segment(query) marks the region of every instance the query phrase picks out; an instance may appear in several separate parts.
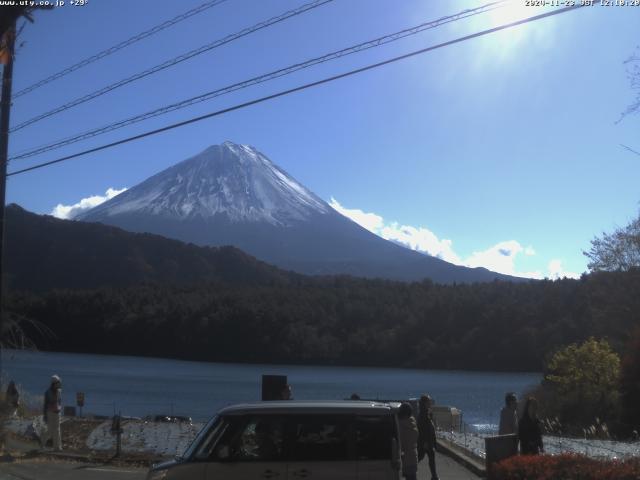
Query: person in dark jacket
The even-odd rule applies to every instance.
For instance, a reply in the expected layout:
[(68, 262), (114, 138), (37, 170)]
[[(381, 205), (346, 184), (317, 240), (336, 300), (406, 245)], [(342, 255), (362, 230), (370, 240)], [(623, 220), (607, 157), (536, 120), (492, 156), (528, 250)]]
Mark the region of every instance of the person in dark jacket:
[(544, 449), (542, 439), (542, 424), (537, 415), (538, 407), (538, 403), (535, 398), (529, 397), (526, 402), (524, 412), (518, 423), (518, 432), (520, 444), (521, 454), (526, 455), (535, 455), (540, 453), (544, 453)]
[(517, 399), (515, 393), (511, 392), (505, 395), (505, 407), (501, 410), (499, 426), (499, 435), (512, 434), (518, 434)]
[(280, 392), (280, 399), (283, 400), (293, 400), (292, 389), (292, 388), (289, 384), (285, 384), (287, 385), (284, 385)]
[(435, 426), (433, 420), (431, 408), (432, 400), (429, 395), (423, 394), (420, 398), (419, 406), (418, 425), (419, 432), (418, 447), (418, 454), (419, 460), (423, 459), (426, 454), (428, 458), (431, 476), (431, 480), (439, 480), (436, 470), (435, 459), (435, 449), (436, 441)]
[(19, 392), (13, 380), (11, 380), (8, 386), (5, 397), (10, 417), (11, 416), (15, 416), (17, 412), (20, 402), (19, 403), (20, 396)]

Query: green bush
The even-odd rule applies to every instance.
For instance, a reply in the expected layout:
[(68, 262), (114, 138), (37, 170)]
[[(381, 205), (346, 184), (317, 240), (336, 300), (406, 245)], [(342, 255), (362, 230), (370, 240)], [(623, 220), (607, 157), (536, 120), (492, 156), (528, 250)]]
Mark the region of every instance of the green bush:
[(612, 349), (607, 341), (590, 338), (581, 344), (572, 344), (556, 351), (547, 363), (543, 386), (544, 392), (541, 399), (544, 405), (542, 414), (548, 417), (559, 417), (560, 423), (568, 427), (583, 429), (592, 425), (617, 419), (619, 412), (619, 393), (620, 357)]

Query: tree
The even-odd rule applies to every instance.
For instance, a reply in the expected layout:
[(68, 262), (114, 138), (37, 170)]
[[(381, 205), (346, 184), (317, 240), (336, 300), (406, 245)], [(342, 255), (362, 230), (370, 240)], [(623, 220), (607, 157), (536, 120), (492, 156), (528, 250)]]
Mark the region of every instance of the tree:
[(625, 227), (619, 228), (610, 234), (604, 233), (601, 238), (596, 237), (591, 242), (591, 249), (587, 252), (583, 252), (590, 260), (588, 268), (593, 271), (626, 271), (634, 267), (640, 267), (640, 213), (637, 218), (633, 220)]
[(18, 3), (30, 3), (28, 2), (15, 2), (17, 5), (9, 5), (3, 6), (0, 10), (2, 14), (0, 17), (0, 38), (12, 27), (16, 21), (22, 17), (32, 23), (34, 22), (33, 13), (36, 10), (49, 10), (55, 7), (52, 5), (32, 6), (22, 5), (18, 5)]
[(620, 383), (622, 410), (622, 419), (629, 427), (640, 431), (640, 411), (637, 406), (640, 405), (640, 329), (638, 329), (632, 337), (629, 343), (625, 354), (622, 361), (621, 377)]
[(557, 398), (564, 421), (584, 423), (593, 421), (596, 417), (600, 419), (610, 419), (615, 417), (615, 409), (619, 400), (618, 386), (620, 371), (620, 357), (611, 348), (607, 341), (590, 338), (582, 344), (572, 344), (556, 352), (547, 363), (545, 382), (557, 392)]
[(627, 72), (631, 86), (631, 88), (636, 94), (634, 101), (630, 104), (622, 114), (620, 120), (621, 120), (626, 116), (631, 114), (640, 112), (640, 45), (634, 53), (624, 62), (627, 67)]

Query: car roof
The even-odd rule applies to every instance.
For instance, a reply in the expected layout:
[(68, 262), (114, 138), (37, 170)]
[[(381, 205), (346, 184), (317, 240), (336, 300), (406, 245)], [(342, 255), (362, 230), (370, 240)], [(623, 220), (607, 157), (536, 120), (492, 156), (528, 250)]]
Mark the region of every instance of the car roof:
[(239, 404), (233, 405), (222, 409), (218, 414), (222, 416), (229, 415), (258, 414), (283, 414), (290, 415), (314, 413), (349, 414), (388, 415), (398, 408), (395, 404), (386, 403), (374, 401), (358, 401), (348, 400), (342, 401), (336, 400), (326, 401), (308, 400), (302, 401), (284, 400), (282, 401), (269, 401)]

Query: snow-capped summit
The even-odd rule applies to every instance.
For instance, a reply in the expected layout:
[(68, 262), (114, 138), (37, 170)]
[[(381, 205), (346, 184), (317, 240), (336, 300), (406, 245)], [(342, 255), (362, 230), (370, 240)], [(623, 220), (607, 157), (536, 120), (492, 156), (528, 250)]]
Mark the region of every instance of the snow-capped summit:
[(340, 214), (253, 147), (226, 142), (208, 148), (202, 152), (159, 173), (102, 204), (78, 216), (76, 220), (101, 222), (135, 232), (148, 232), (200, 245), (233, 245), (258, 258), (281, 267), (307, 274), (344, 274), (405, 280), (431, 279), (438, 282), (460, 282), (487, 281), (506, 277), (481, 268), (473, 269), (452, 265), (442, 260), (415, 252), (380, 238)]
[(330, 207), (253, 147), (246, 145), (239, 145), (228, 141), (220, 145), (211, 146), (199, 154), (163, 171), (77, 219), (111, 217), (122, 214), (141, 213), (175, 219), (206, 218), (222, 215), (232, 222), (264, 222), (274, 225), (290, 225), (292, 221), (300, 221), (314, 214), (325, 214), (330, 211)]

